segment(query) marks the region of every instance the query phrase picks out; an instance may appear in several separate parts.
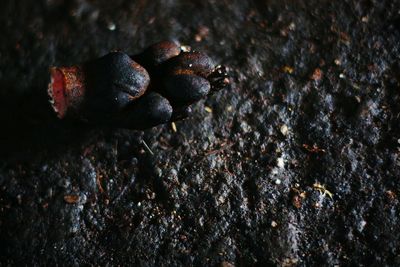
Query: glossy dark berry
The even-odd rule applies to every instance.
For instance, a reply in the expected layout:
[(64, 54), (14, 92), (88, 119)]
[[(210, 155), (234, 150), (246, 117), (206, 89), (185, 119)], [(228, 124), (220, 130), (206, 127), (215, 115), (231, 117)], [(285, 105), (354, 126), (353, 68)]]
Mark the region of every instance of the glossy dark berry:
[(210, 89), (210, 84), (207, 79), (196, 75), (190, 74), (177, 74), (167, 76), (164, 81), (164, 91), (165, 95), (173, 104), (178, 106), (191, 104), (199, 100), (204, 97), (209, 93)]
[(124, 108), (130, 103), (144, 94), (150, 82), (149, 74), (144, 68), (134, 61), (126, 54), (119, 52), (112, 52), (96, 60), (90, 62), (85, 65), (84, 69), (86, 76), (87, 95), (86, 100), (87, 109), (91, 117), (102, 117), (101, 116), (109, 117), (114, 113)]
[(139, 63), (146, 68), (153, 69), (162, 63), (180, 54), (181, 50), (179, 44), (171, 41), (162, 41), (152, 45), (146, 49), (140, 54), (132, 57)]
[(179, 71), (185, 70), (187, 71), (191, 71), (195, 74), (199, 75), (203, 77), (207, 77), (215, 68), (215, 64), (212, 59), (205, 54), (200, 52), (183, 52), (177, 56), (167, 61), (165, 67), (167, 72), (172, 73)]
[(159, 94), (154, 92), (150, 92), (134, 102), (117, 116), (115, 119), (115, 122), (118, 127), (121, 127), (133, 129), (144, 129), (168, 122), (171, 118), (173, 111), (172, 107), (167, 99), (163, 97)]

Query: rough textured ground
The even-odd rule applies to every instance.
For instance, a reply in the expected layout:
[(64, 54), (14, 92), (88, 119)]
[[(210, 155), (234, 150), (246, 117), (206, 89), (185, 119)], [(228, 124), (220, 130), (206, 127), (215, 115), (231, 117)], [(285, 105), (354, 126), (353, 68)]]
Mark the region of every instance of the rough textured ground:
[[(400, 18), (398, 1), (369, 0), (359, 1), (182, 1), (173, 0), (163, 1), (3, 1), (0, 13), (0, 123), (0, 222), (1, 260), (3, 264), (54, 265), (94, 264), (99, 265), (135, 264), (143, 266), (222, 266), (275, 265), (288, 266), (353, 265), (400, 266), (400, 173), (399, 142)], [(151, 43), (165, 39), (175, 39), (207, 52), (218, 61), (230, 66), (233, 78), (232, 87), (196, 105), (196, 116), (177, 124), (177, 133), (168, 124), (144, 132), (107, 129), (94, 129), (71, 122), (59, 122), (50, 111), (45, 95), (48, 66), (72, 64), (100, 56), (113, 49), (136, 53)], [(143, 141), (151, 148), (152, 154), (143, 146)]]

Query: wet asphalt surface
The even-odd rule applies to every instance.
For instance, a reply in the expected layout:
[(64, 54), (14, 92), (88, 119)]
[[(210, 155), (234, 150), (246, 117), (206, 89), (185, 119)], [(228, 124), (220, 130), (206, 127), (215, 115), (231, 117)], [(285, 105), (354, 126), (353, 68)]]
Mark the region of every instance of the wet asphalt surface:
[[(86, 265), (193, 266), (346, 266), (400, 266), (400, 228), (399, 224), (400, 164), (399, 98), (400, 88), (400, 3), (396, 1), (125, 1), (26, 1), (4, 1), (0, 13), (1, 40), (0, 45), (0, 259), (3, 265)], [(229, 66), (232, 78), (231, 87), (196, 104), (194, 116), (176, 124), (176, 132), (170, 124), (143, 131), (95, 128), (72, 121), (59, 121), (51, 111), (46, 95), (49, 66), (73, 64), (101, 56), (112, 50), (121, 50), (134, 55), (153, 42), (171, 38), (207, 53), (218, 62)]]

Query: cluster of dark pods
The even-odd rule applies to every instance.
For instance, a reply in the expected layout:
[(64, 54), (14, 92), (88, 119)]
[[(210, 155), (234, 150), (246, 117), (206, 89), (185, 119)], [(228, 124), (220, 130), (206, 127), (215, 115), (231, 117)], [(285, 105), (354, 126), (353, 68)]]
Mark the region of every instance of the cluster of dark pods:
[(140, 54), (131, 56), (121, 52), (112, 52), (100, 58), (73, 67), (54, 67), (50, 68), (51, 78), (48, 89), (52, 105), (59, 118), (68, 118), (79, 119), (90, 123), (110, 125), (121, 128), (143, 129), (165, 123), (182, 119), (190, 115), (191, 110), (190, 105), (209, 95), (227, 86), (229, 81), (226, 69), (222, 66), (216, 66), (206, 54), (194, 51), (184, 51), (180, 45), (169, 41), (163, 41), (150, 46)]

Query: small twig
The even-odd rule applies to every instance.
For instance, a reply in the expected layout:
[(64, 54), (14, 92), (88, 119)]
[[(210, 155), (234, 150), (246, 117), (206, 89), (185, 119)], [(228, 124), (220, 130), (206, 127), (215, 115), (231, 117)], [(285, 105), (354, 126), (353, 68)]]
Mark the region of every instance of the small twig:
[(130, 180), (129, 184), (125, 185), (124, 187), (118, 195), (118, 196), (115, 197), (112, 201), (112, 202), (115, 206), (126, 193), (128, 189), (132, 187), (134, 185), (136, 178), (134, 175), (132, 175)]
[(102, 187), (101, 180), (102, 176), (98, 170), (96, 172), (96, 183), (100, 192), (100, 193), (104, 193), (104, 188)]
[(231, 143), (225, 143), (221, 144), (221, 145), (219, 149), (217, 149), (211, 150), (206, 152), (204, 155), (205, 156), (207, 156), (217, 154), (223, 151), (232, 147), (234, 145)]
[(332, 193), (328, 190), (326, 189), (325, 185), (322, 185), (318, 182), (317, 182), (313, 184), (313, 188), (321, 193), (320, 194), (324, 195), (322, 196), (328, 195), (329, 198), (333, 199), (333, 193)]
[(145, 147), (148, 152), (152, 155), (154, 155), (153, 151), (151, 150), (149, 146), (148, 146), (144, 140), (142, 140), (142, 143)]

